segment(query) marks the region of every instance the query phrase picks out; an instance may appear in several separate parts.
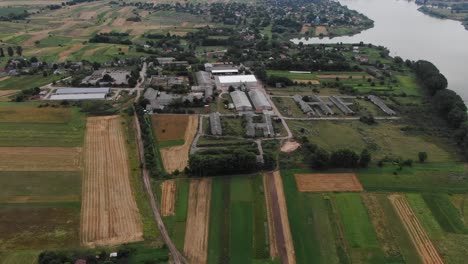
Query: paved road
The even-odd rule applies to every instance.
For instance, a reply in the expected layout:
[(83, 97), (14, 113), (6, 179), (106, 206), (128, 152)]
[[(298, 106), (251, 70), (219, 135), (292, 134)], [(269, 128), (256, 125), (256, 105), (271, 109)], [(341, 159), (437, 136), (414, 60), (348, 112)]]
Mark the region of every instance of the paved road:
[(153, 213), (154, 219), (157, 224), (164, 241), (168, 248), (171, 254), (173, 260), (175, 264), (188, 264), (187, 261), (177, 249), (173, 243), (166, 229), (161, 216), (158, 208), (158, 204), (152, 190), (150, 181), (149, 176), (149, 172), (146, 166), (146, 163), (144, 157), (144, 149), (143, 142), (141, 136), (141, 131), (138, 117), (135, 110), (134, 115), (137, 141), (140, 161), (142, 166), (142, 173), (145, 189), (148, 196)]

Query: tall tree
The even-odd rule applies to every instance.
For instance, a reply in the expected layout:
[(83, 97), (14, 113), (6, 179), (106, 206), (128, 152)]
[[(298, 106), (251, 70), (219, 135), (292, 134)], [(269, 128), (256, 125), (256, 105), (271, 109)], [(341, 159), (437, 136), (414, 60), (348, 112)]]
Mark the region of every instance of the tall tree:
[(12, 47), (8, 47), (7, 50), (9, 56), (12, 57), (14, 55), (14, 51)]
[(16, 48), (16, 52), (18, 56), (22, 56), (22, 54), (23, 50), (21, 46), (17, 46)]
[(3, 47), (0, 47), (0, 57), (5, 57)]

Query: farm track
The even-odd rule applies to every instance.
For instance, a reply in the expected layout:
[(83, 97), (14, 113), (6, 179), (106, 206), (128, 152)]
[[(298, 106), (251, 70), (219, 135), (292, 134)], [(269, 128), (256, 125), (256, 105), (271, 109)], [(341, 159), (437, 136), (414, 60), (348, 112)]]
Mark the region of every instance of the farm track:
[[(272, 231), (274, 231), (273, 239), (276, 241), (269, 243), (275, 243), (276, 251), (273, 247), (273, 254), (278, 254), (283, 264), (292, 264), (296, 263), (295, 254), (288, 216), (282, 180), (278, 171), (271, 172), (264, 175), (264, 183), (267, 188), (265, 191), (266, 198), (270, 200), (267, 203), (267, 207), (270, 217), (268, 217), (269, 221), (269, 225), (273, 225)], [(271, 236), (269, 241), (272, 241)]]
[(209, 225), (210, 214), (211, 192), (211, 188), (212, 182), (211, 178), (206, 178), (202, 179), (193, 179), (190, 181), (189, 202), (188, 206), (184, 247), (184, 253), (191, 264), (204, 264), (207, 262)]
[(267, 183), (268, 179), (267, 180), (268, 175), (264, 174), (263, 177), (263, 184), (265, 196), (265, 200), (267, 212), (268, 230), (269, 238), (270, 244), (269, 242), (270, 256), (272, 258), (277, 258), (279, 255), (278, 251), (276, 234), (275, 225), (272, 208), (270, 191)]
[(184, 138), (184, 144), (180, 146), (169, 147), (167, 148), (163, 148), (160, 150), (165, 170), (170, 174), (176, 170), (183, 171), (188, 164), (189, 154), (192, 142), (197, 132), (198, 124), (198, 117), (194, 115), (190, 115)]
[(48, 147), (0, 147), (0, 170), (3, 171), (78, 171), (82, 169), (82, 148)]
[(399, 194), (393, 194), (388, 197), (396, 210), (406, 229), (410, 236), (412, 241), (416, 248), (420, 256), (423, 263), (430, 264), (442, 264), (444, 263), (441, 257), (414, 213), (411, 208), (408, 202), (404, 196)]
[(167, 180), (162, 183), (162, 188), (161, 209), (161, 214), (164, 216), (171, 216), (175, 214), (175, 201), (176, 185), (176, 181), (174, 180)]
[(88, 117), (85, 144), (85, 169), (83, 178), (81, 226), (80, 231), (81, 243), (88, 246), (105, 245), (112, 245), (139, 241), (143, 240), (143, 230), (138, 208), (132, 192), (127, 152), (122, 128), (118, 116), (108, 116), (104, 117)]

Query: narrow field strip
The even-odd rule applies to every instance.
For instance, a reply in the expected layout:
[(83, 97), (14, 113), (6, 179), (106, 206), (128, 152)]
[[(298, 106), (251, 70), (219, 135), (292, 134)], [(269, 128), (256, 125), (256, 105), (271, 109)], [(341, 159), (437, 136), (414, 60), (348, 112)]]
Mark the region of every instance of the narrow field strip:
[(78, 171), (82, 169), (82, 149), (77, 147), (75, 148), (49, 147), (0, 147), (0, 170), (3, 171)]
[(349, 191), (358, 192), (363, 191), (363, 188), (360, 182), (354, 173), (337, 173), (333, 174), (294, 174), (296, 181), (298, 190), (301, 192), (329, 192), (336, 191), (351, 192)]
[(184, 247), (184, 253), (190, 264), (205, 264), (207, 261), (208, 239), (209, 227), (211, 195), (211, 186), (212, 182), (211, 178), (205, 178), (203, 179), (195, 179), (190, 181), (189, 200), (187, 215), (186, 228)]
[(176, 181), (174, 180), (167, 180), (162, 183), (162, 189), (161, 210), (161, 214), (164, 216), (170, 216), (175, 215), (175, 204), (176, 196), (175, 198), (176, 190)]
[(442, 264), (444, 263), (441, 257), (425, 231), (412, 210), (408, 202), (404, 196), (397, 194), (393, 194), (388, 197), (393, 205), (397, 212), (412, 240), (423, 262), (429, 264)]
[(142, 224), (137, 206), (132, 192), (127, 152), (122, 128), (118, 116), (110, 116), (106, 117), (94, 117), (88, 118), (85, 145), (85, 165), (82, 194), (82, 213), (80, 235), (82, 244), (90, 246), (119, 244), (143, 240)]

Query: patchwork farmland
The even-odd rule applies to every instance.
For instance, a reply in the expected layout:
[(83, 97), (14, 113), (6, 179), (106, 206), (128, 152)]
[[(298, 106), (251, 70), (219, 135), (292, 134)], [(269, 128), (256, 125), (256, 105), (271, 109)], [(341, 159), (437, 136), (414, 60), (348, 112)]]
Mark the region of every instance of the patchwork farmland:
[(107, 116), (103, 117), (88, 117), (86, 132), (84, 166), (82, 214), (80, 231), (81, 243), (85, 245), (111, 245), (139, 241), (143, 240), (143, 233), (141, 220), (130, 183), (130, 176), (128, 160), (122, 127), (118, 116)]

